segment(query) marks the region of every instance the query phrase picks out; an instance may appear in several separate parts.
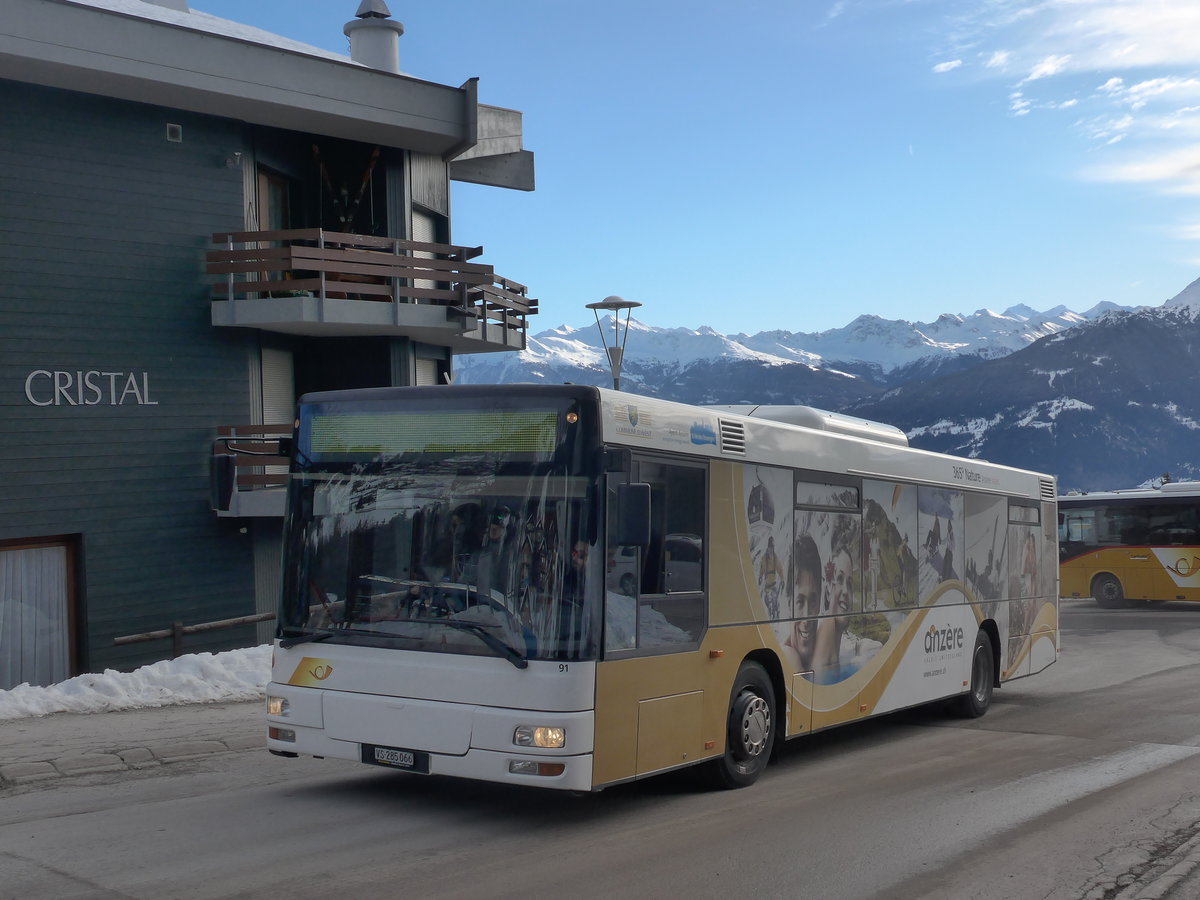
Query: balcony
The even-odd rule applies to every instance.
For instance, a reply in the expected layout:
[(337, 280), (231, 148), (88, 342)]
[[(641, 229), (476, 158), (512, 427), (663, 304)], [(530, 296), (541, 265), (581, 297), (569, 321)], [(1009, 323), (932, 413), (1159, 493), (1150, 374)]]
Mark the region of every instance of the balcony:
[(221, 426), (212, 445), (210, 464), (211, 506), (219, 517), (283, 517), (289, 460), (280, 444), (280, 439), (291, 435), (292, 424), (280, 425), (253, 425)]
[(450, 348), (456, 354), (525, 349), (528, 317), (537, 313), (537, 300), (528, 297), (526, 286), (496, 275), (491, 265), (469, 262), (483, 252), (481, 248), (330, 232), (320, 229), (215, 233), (212, 241), (223, 248), (207, 252), (207, 272), (214, 277), (211, 315), (214, 326), (248, 327), (286, 334), (321, 337), (392, 336)]

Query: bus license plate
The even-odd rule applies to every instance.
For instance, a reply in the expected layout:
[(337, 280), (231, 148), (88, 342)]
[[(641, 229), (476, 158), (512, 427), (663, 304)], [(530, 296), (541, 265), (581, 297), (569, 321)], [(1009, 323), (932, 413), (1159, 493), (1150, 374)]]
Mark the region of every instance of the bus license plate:
[(373, 745), (362, 745), (361, 752), (362, 762), (382, 766), (423, 773), (429, 773), (429, 758), (427, 753), (405, 749)]

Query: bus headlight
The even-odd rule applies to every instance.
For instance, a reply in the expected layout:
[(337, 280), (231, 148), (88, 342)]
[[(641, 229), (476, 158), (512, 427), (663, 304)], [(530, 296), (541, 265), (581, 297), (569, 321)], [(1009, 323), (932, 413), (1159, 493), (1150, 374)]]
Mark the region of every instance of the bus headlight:
[(271, 716), (283, 717), (288, 715), (290, 705), (287, 699), (282, 697), (268, 695), (266, 699), (267, 707), (267, 714)]
[(538, 726), (519, 726), (515, 729), (513, 741), (515, 745), (525, 747), (534, 747), (546, 749), (562, 749), (565, 745), (565, 729), (560, 727)]

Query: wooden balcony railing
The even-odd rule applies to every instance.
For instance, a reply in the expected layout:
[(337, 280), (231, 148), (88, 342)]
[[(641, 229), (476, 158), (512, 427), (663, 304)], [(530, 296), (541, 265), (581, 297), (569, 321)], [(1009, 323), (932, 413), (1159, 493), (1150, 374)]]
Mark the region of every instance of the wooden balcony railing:
[[(287, 483), (289, 458), (281, 453), (280, 440), (292, 433), (292, 424), (281, 425), (252, 425), (220, 426), (212, 446), (211, 469), (211, 501), (213, 509), (218, 512), (236, 511), (236, 498), (242, 492), (284, 487)], [(282, 515), (282, 502), (277, 506)]]
[(207, 272), (222, 277), (213, 284), (213, 300), (231, 300), (241, 297), (261, 298), (308, 296), (324, 298), (443, 305), (457, 315), (476, 320), (486, 337), (488, 326), (525, 331), (527, 317), (537, 313), (537, 300), (529, 297), (526, 286), (496, 275), (491, 265), (468, 262), (482, 253), (482, 248), (331, 232), (319, 228), (273, 231), (214, 233), (213, 243), (224, 247), (207, 252)]

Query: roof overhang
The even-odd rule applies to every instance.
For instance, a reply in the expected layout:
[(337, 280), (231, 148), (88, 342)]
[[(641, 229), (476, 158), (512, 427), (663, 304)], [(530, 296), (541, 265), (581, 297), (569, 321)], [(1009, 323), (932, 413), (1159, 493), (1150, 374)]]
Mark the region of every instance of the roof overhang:
[(476, 99), (473, 82), (457, 88), (365, 67), (351, 61), (315, 55), (66, 0), (20, 0), (21, 12), (0, 18), (0, 78), (163, 106), (287, 129), (440, 155), (453, 154), (476, 141)]
[(476, 141), (462, 152), (453, 155), (449, 167), (450, 177), (454, 180), (528, 191), (534, 190), (535, 184), (533, 152), (523, 150), (523, 115), (519, 111), (480, 104), (477, 108)]

